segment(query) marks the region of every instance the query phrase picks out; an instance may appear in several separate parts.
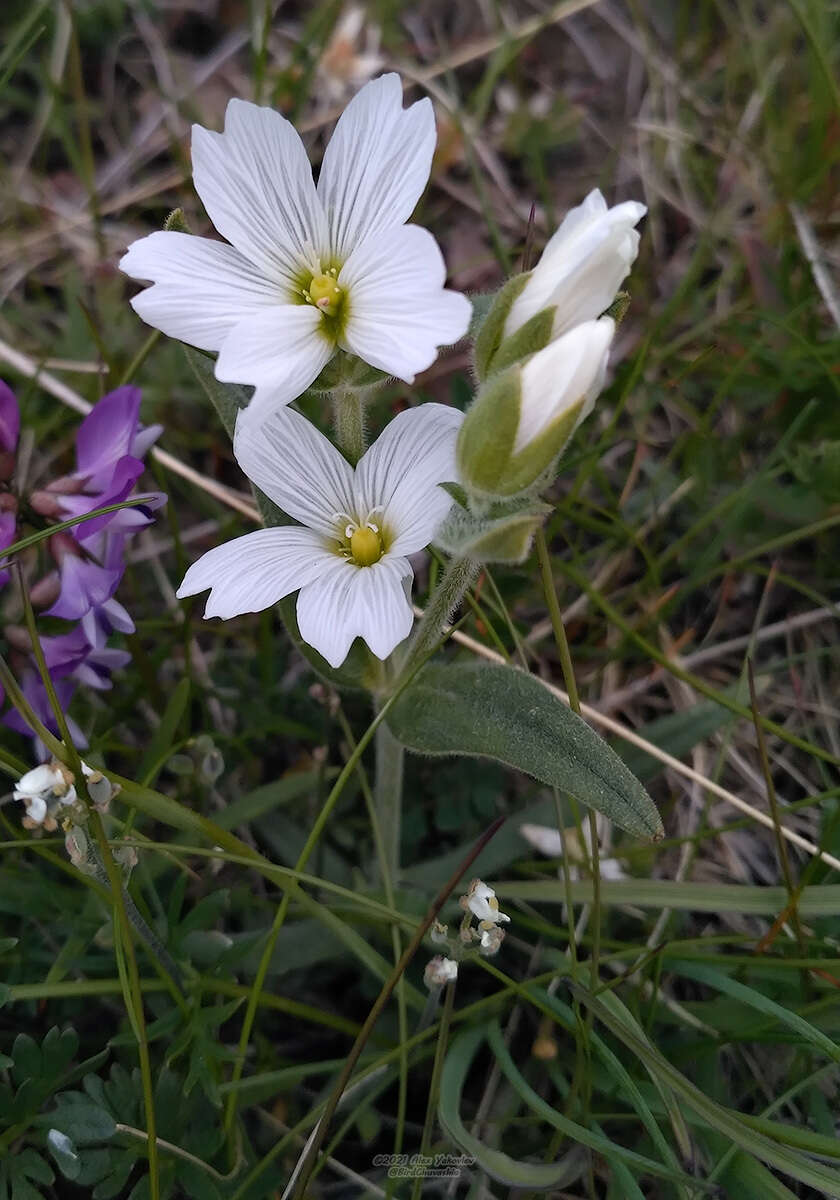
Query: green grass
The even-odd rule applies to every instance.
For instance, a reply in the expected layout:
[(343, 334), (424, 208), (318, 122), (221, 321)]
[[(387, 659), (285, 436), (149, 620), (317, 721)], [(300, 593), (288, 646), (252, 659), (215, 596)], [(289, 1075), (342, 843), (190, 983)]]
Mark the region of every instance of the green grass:
[[(641, 749), (605, 730), (659, 805), (667, 837), (656, 846), (600, 824), (601, 887), (594, 886), (577, 805), (488, 760), (406, 758), (400, 879), (390, 878), (376, 817), (368, 703), (360, 692), (331, 693), (293, 648), (275, 613), (204, 624), (196, 603), (178, 604), (172, 592), (197, 553), (252, 527), (246, 517), (163, 463), (152, 472), (171, 499), (128, 569), (118, 596), (138, 622), (111, 692), (79, 691), (72, 708), (99, 760), (127, 781), (103, 827), (110, 843), (131, 842), (140, 857), (126, 894), (185, 977), (183, 995), (103, 881), (70, 866), (60, 836), (33, 838), (10, 803), (0, 817), (0, 1197), (93, 1195), (263, 1198), (283, 1194), (305, 1141), (332, 1100), (337, 1105), (308, 1194), (411, 1195), (413, 1181), (388, 1180), (375, 1155), (466, 1152), (493, 1196), (551, 1186), (575, 1198), (840, 1196), (836, 1125), (839, 1038), (836, 921), (840, 842), (837, 620), (840, 465), (837, 196), (840, 168), (837, 12), (819, 1), (587, 5), (565, 21), (561, 7), (381, 3), (368, 4), (355, 48), (417, 80), (438, 105), (440, 154), (416, 219), (439, 238), (456, 288), (490, 292), (592, 187), (650, 205), (609, 386), (566, 454), (545, 536), (581, 699), (649, 743)], [(209, 229), (190, 180), (187, 130), (194, 119), (217, 129), (229, 95), (258, 96), (296, 121), (317, 161), (328, 125), (355, 88), (341, 79), (353, 63), (334, 39), (340, 5), (265, 6), (139, 7), (117, 0), (56, 4), (8, 4), (0, 18), (0, 376), (14, 386), (33, 438), (32, 475), (69, 469), (78, 415), (15, 356), (23, 354), (88, 403), (127, 378), (144, 388), (143, 420), (163, 423), (162, 448), (202, 476), (246, 493), (225, 433), (177, 343), (153, 337), (126, 303), (134, 288), (114, 267), (126, 245), (181, 207), (195, 233)], [(433, 950), (428, 940), (398, 980), (393, 970), (435, 894), (498, 815), (508, 819), (470, 871), (492, 881), (512, 922), (498, 957), (463, 965), (450, 1009), (428, 1005), (421, 973)], [(444, 658), (502, 657), (564, 687), (537, 558), (480, 577)], [(376, 431), (403, 403), (469, 401), (469, 361), (457, 348), (410, 387), (388, 385), (370, 413)], [(523, 822), (556, 828), (559, 812), (569, 862), (541, 857), (519, 832)], [(383, 987), (395, 984), (340, 1097), (335, 1083)], [(32, 759), (29, 743), (4, 728), (0, 764), (10, 780)], [(3, 658), (24, 618), (10, 587), (1, 595)], [(768, 782), (789, 840), (787, 888)], [(419, 576), (421, 606), (441, 576), (437, 566)], [(432, 1076), (440, 1083), (440, 1109), (426, 1122)], [(50, 1128), (71, 1130), (72, 1150), (47, 1139)], [(148, 1152), (149, 1110), (155, 1114), (157, 1160)], [(693, 777), (662, 762), (664, 752), (692, 768)], [(441, 918), (456, 926), (461, 913), (450, 899)]]

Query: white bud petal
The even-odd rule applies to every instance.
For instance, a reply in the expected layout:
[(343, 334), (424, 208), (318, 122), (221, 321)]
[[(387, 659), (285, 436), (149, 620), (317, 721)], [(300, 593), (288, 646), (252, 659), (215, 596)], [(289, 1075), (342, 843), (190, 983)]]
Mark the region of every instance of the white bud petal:
[(604, 317), (577, 326), (531, 357), (522, 368), (520, 419), (513, 450), (516, 455), (532, 443), (556, 421), (577, 405), (581, 406), (575, 421), (575, 427), (591, 410), (594, 400), (604, 383), (610, 346), (616, 326), (611, 318)]
[(513, 303), (505, 325), (505, 336), (510, 336), (535, 314), (548, 307), (555, 307), (553, 337), (557, 336), (576, 325), (596, 318), (609, 307), (638, 253), (639, 235), (634, 227), (647, 211), (644, 205), (632, 200), (609, 208), (600, 190), (594, 189), (579, 207), (571, 209), (550, 240), (524, 288)]

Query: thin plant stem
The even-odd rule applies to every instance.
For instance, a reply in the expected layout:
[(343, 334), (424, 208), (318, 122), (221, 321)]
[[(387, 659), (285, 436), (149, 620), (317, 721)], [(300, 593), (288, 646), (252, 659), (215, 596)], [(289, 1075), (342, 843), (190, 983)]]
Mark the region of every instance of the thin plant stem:
[[(263, 987), (277, 939), (286, 917), (290, 902), (290, 893), (287, 889), (278, 907), (264, 947), (247, 1005), (232, 1075), (233, 1086), (225, 1108), (224, 1129), (230, 1143), (237, 1104), (236, 1086), (241, 1078), (260, 993)], [(316, 847), (328, 820), (347, 782), (391, 707), (409, 684), (425, 660), (420, 660), (410, 673), (403, 673), (395, 689), (383, 704), (349, 756), (324, 804), (295, 865), (295, 871), (302, 871)]]
[(440, 1088), (440, 1080), (449, 1037), (449, 1031), (454, 1007), (455, 981), (447, 982), (443, 1008), (441, 1016), (436, 1046), (420, 1148), (420, 1160), (412, 1191), (412, 1200), (419, 1200), (422, 1191), (424, 1163), (429, 1159), (434, 1122)]
[(344, 1067), (327, 1104), (323, 1115), (298, 1163), (285, 1195), (305, 1196), (309, 1179), (333, 1117), (343, 1094), (348, 1085), (357, 1062), (394, 988), (418, 950), (424, 937), (446, 901), (474, 861), (498, 831), (506, 818), (500, 817), (482, 834), (448, 881), (439, 891), (374, 1003), (348, 1056)]
[(439, 642), (452, 614), (460, 604), (479, 571), (479, 564), (470, 558), (456, 558), (450, 562), (427, 604), (409, 647), (407, 658), (399, 676), (400, 681), (415, 670), (419, 664), (430, 654)]
[(804, 954), (804, 939), (797, 904), (799, 890), (795, 884), (785, 841), (782, 831), (780, 810), (759, 712), (752, 661), (748, 658), (746, 664), (750, 698), (760, 762), (765, 781), (768, 799), (773, 821), (779, 862), (788, 897), (788, 909), (800, 948), (800, 952)]
[[(554, 582), (549, 551), (543, 528), (539, 527), (536, 534), (535, 542), (546, 604), (550, 618), (570, 706), (577, 715), (581, 716), (581, 707), (571, 655)], [(592, 921), (592, 937), (590, 958), (591, 986), (597, 988), (600, 951), (601, 903), (599, 845), (596, 813), (590, 809), (589, 818), (591, 875), (593, 888)], [(587, 1073), (585, 1092), (586, 1100), (585, 1108), (588, 1112), (591, 1093), (591, 1074)], [(587, 1048), (593, 1021), (592, 1009), (588, 1009), (586, 1014)]]
[(333, 406), (335, 434), (338, 447), (350, 463), (355, 466), (364, 453), (366, 445), (365, 432), (365, 404), (364, 393), (358, 390), (337, 388), (333, 394)]
[(375, 738), (376, 766), (374, 786), (375, 809), (383, 840), (385, 862), (389, 879), (394, 883), (398, 880), (400, 867), (400, 849), (404, 756), (404, 749), (400, 742), (395, 738), (386, 723), (378, 725)]
[[(397, 986), (398, 1028), (401, 1051), (399, 1066), (398, 1100), (394, 1138), (394, 1155), (400, 1154), (402, 1149), (407, 1107), (408, 1060), (405, 1045), (408, 1035), (407, 1009), (404, 980), (401, 976)], [(363, 764), (358, 762), (357, 773), (368, 812), (387, 904), (394, 909), (394, 879), (389, 867), (386, 845), (374, 795), (371, 789)], [(402, 955), (402, 943), (399, 922), (391, 923), (392, 948), (395, 965)], [(352, 752), (355, 748), (355, 739), (343, 710), (339, 706), (337, 716), (343, 732)], [(389, 1176), (386, 1195), (390, 1198), (396, 1186), (396, 1179)], [(382, 724), (377, 731), (377, 782), (379, 763), (379, 733), (387, 727)]]

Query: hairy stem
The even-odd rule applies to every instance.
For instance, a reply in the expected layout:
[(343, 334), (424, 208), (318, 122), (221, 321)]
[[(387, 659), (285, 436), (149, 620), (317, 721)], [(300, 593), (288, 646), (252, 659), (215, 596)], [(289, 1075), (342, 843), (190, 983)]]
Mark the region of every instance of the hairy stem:
[(469, 558), (456, 558), (451, 561), (428, 603), (410, 644), (406, 661), (400, 673), (400, 679), (405, 679), (439, 642), (453, 613), (460, 604), (479, 572), (480, 564)]
[(333, 408), (335, 435), (338, 447), (350, 463), (355, 466), (364, 453), (366, 447), (365, 434), (365, 410), (364, 395), (361, 391), (338, 388), (333, 392)]
[(389, 875), (394, 885), (397, 881), (400, 865), (400, 847), (404, 749), (384, 722), (377, 727), (375, 738), (376, 764), (374, 787), (375, 808), (384, 846), (384, 852)]

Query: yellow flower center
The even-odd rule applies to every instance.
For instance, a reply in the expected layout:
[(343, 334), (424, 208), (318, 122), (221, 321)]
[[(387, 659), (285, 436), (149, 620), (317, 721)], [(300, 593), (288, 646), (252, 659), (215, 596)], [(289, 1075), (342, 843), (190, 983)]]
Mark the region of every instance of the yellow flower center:
[(335, 316), (341, 304), (343, 297), (343, 289), (337, 284), (335, 268), (328, 272), (317, 274), (313, 276), (308, 288), (303, 291), (305, 299), (316, 307), (326, 316)]
[(378, 562), (383, 553), (383, 544), (380, 532), (368, 524), (355, 529), (350, 537), (350, 549), (352, 557), (357, 566), (368, 567)]

